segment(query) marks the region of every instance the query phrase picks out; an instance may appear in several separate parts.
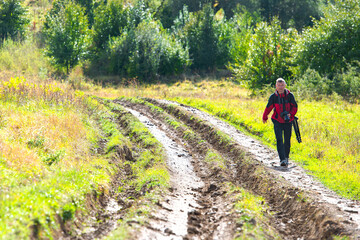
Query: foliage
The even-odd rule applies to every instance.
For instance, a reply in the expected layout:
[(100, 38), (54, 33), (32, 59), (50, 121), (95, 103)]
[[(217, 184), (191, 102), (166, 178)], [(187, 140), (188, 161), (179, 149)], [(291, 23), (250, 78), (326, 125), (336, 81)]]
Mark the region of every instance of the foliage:
[(306, 98), (314, 98), (319, 99), (331, 96), (337, 99), (336, 95), (341, 96), (351, 102), (354, 101), (360, 97), (360, 78), (359, 71), (360, 63), (356, 61), (357, 65), (348, 65), (346, 69), (343, 69), (333, 75), (332, 80), (325, 76), (321, 76), (318, 72), (312, 69), (308, 69), (295, 83), (293, 87), (295, 90), (297, 95)]
[(234, 44), (232, 36), (234, 32), (231, 24), (224, 18), (216, 19), (213, 8), (207, 3), (202, 9), (202, 10), (196, 13), (190, 13), (186, 7), (180, 12), (179, 17), (175, 20), (173, 29), (172, 30), (174, 35), (179, 37), (185, 46), (189, 47), (189, 54), (192, 61), (191, 68), (198, 70), (213, 70), (217, 67), (224, 67), (231, 59), (231, 50)]
[(209, 0), (166, 0), (168, 1), (164, 1), (161, 7), (159, 7), (158, 13), (156, 16), (161, 22), (165, 28), (171, 28), (176, 18), (178, 18), (179, 12), (181, 12), (186, 6), (186, 9), (190, 12), (196, 12), (200, 10), (205, 4), (209, 3)]
[(358, 0), (335, 0), (333, 4), (329, 4), (325, 11), (324, 17), (320, 20), (315, 22), (315, 27), (306, 29), (298, 40), (293, 50), (294, 64), (297, 67), (293, 69), (294, 73), (301, 75), (309, 68), (313, 69), (319, 72), (322, 76), (326, 75), (331, 79), (334, 73), (338, 72), (339, 70), (348, 67), (347, 63), (351, 63), (355, 60), (360, 61), (360, 5)]
[(96, 0), (75, 0), (75, 4), (76, 3), (82, 6), (85, 10), (85, 14), (87, 17), (89, 25), (89, 28), (91, 28), (94, 22), (95, 12), (96, 8), (104, 1)]
[(26, 25), (29, 23), (29, 19), (27, 17), (27, 9), (22, 5), (20, 0), (2, 0), (0, 3), (0, 42), (4, 41), (8, 37), (14, 39), (18, 37), (22, 38), (24, 36), (25, 30)]
[(36, 75), (44, 79), (52, 70), (50, 65), (46, 58), (42, 53), (42, 49), (37, 46), (35, 41), (32, 37), (28, 37), (23, 41), (15, 41), (10, 39), (6, 39), (3, 43), (0, 49), (0, 71), (24, 72), (28, 74)]
[(66, 68), (66, 73), (69, 73), (69, 69), (75, 66), (82, 59), (86, 56), (90, 42), (90, 31), (88, 28), (88, 21), (84, 14), (83, 8), (76, 4), (71, 2), (58, 2), (54, 2), (54, 8), (46, 16), (46, 21), (44, 24), (44, 30), (46, 38), (46, 54), (50, 57), (53, 64), (59, 68)]
[(229, 19), (234, 16), (238, 7), (244, 8), (252, 14), (257, 12), (261, 14), (262, 20), (266, 21), (270, 23), (274, 17), (278, 17), (281, 23), (282, 28), (285, 29), (293, 27), (299, 30), (307, 26), (312, 26), (312, 18), (319, 19), (320, 17), (320, 11), (319, 7), (322, 2), (321, 0), (306, 0), (302, 1), (292, 0), (250, 0), (252, 1), (244, 0), (216, 0), (211, 1), (205, 0), (174, 0), (170, 1), (164, 1), (158, 12), (157, 16), (166, 28), (170, 28), (179, 11), (183, 10), (183, 6), (187, 6), (190, 13), (191, 12), (197, 12), (202, 9), (203, 6), (209, 3), (214, 7), (214, 11), (217, 12), (222, 8), (226, 17)]
[(142, 21), (150, 18), (150, 13), (145, 7), (143, 1), (138, 1), (133, 7), (132, 5), (128, 6), (124, 5), (123, 0), (112, 0), (106, 4), (102, 4), (95, 12), (95, 18), (93, 28), (93, 41), (97, 49), (101, 51), (105, 49), (109, 41), (113, 37), (117, 37), (121, 35), (125, 29), (133, 29)]
[(134, 29), (130, 29), (120, 37), (114, 38), (110, 44), (108, 52), (110, 57), (110, 72), (124, 76), (133, 77), (137, 77), (146, 82), (150, 82), (159, 75), (177, 74), (182, 72), (189, 63), (187, 52), (181, 45), (179, 42), (174, 39), (156, 22), (146, 20), (141, 23)]
[[(229, 1), (227, 0), (219, 0), (219, 7), (223, 7), (228, 17), (233, 15), (228, 14), (239, 5), (245, 7), (247, 11), (252, 13), (259, 12), (263, 20), (270, 24), (273, 18), (277, 17), (280, 20), (282, 29), (286, 29), (292, 27), (302, 31), (303, 27), (312, 26), (312, 22), (313, 18), (319, 19), (321, 15), (320, 8), (322, 1), (320, 0), (305, 0), (301, 1), (293, 0), (250, 0), (252, 1), (244, 0)], [(229, 9), (230, 5), (233, 8)]]
[(252, 14), (243, 8), (241, 9), (237, 9), (236, 13), (230, 20), (231, 24), (230, 25), (234, 30), (232, 36), (234, 43), (230, 50), (231, 60), (228, 66), (230, 70), (234, 71), (233, 67), (241, 65), (246, 61), (249, 50), (249, 43), (252, 37), (256, 24), (261, 22), (259, 14)]
[(255, 31), (249, 43), (249, 48), (246, 60), (243, 64), (239, 64), (237, 68), (233, 68), (234, 71), (238, 80), (254, 91), (262, 88), (267, 85), (274, 85), (276, 79), (280, 77), (286, 79), (290, 78), (291, 74), (289, 67), (290, 49), (292, 45), (297, 37), (297, 31), (293, 29), (289, 29), (286, 33), (280, 28), (280, 22), (275, 18), (271, 24), (264, 22), (257, 24)]

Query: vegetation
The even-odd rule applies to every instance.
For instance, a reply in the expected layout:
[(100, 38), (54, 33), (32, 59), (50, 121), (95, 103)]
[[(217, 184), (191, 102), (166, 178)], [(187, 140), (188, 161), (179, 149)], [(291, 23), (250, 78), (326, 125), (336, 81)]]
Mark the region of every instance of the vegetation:
[[(103, 157), (92, 157), (91, 146), (99, 136), (98, 129), (83, 107), (85, 102), (73, 91), (67, 86), (54, 81), (45, 82), (17, 77), (1, 76), (0, 110), (1, 114), (1, 148), (0, 165), (1, 193), (0, 197), (1, 205), (0, 214), (1, 218), (0, 225), (1, 233), (0, 238), (7, 239), (13, 239), (26, 238), (31, 235), (29, 225), (34, 225), (39, 231), (39, 237), (51, 238), (51, 229), (58, 228), (57, 215), (65, 221), (69, 220), (74, 216), (76, 209), (82, 209), (86, 194), (90, 191), (101, 191), (99, 186), (107, 186), (110, 177), (107, 171), (111, 170)], [(96, 165), (104, 167), (96, 169)]]
[(20, 0), (3, 0), (0, 5), (0, 43), (7, 38), (11, 38), (13, 39), (17, 37), (22, 38), (24, 35), (26, 26), (29, 22), (29, 18), (28, 20), (26, 16), (27, 9), (22, 5)]
[(90, 42), (88, 24), (87, 18), (85, 16), (81, 7), (74, 3), (65, 1), (64, 3), (60, 2), (55, 2), (55, 9), (47, 14), (45, 24), (44, 33), (46, 37), (46, 43), (47, 49), (46, 53), (50, 58), (53, 64), (57, 67), (62, 68), (66, 68), (66, 73), (68, 74), (70, 69), (74, 67), (87, 53)]
[[(360, 83), (357, 76), (358, 58), (357, 32), (359, 0), (337, 0), (325, 3), (321, 1), (269, 1), (255, 0), (250, 3), (240, 0), (231, 2), (217, 1), (211, 4), (204, 1), (167, 0), (161, 3), (154, 0), (134, 0), (127, 3), (121, 0), (113, 0), (104, 2), (60, 0), (54, 2), (46, 13), (45, 21), (39, 21), (39, 30), (35, 30), (37, 21), (45, 16), (34, 17), (32, 31), (39, 31), (33, 34), (35, 47), (45, 50), (52, 66), (69, 74), (76, 65), (82, 66), (85, 73), (94, 78), (100, 78), (104, 75), (117, 76), (115, 82), (123, 83), (128, 78), (137, 79), (141, 82), (152, 83), (159, 80), (168, 81), (168, 77), (192, 72), (201, 73), (221, 71), (231, 71), (235, 80), (247, 87), (254, 93), (258, 93), (269, 86), (273, 86), (275, 78), (282, 77), (292, 83), (297, 90), (307, 92), (315, 85), (318, 89), (317, 94), (324, 95), (338, 94), (350, 100), (358, 97)], [(8, 35), (15, 40), (22, 40), (17, 35), (24, 35), (27, 24), (26, 9), (15, 0), (8, 0), (2, 6), (3, 16), (11, 16), (6, 12), (13, 11), (13, 30), (3, 30), (3, 41)], [(8, 7), (11, 2), (17, 10)], [(308, 85), (304, 79), (311, 81)]]
[(284, 33), (280, 26), (280, 23), (276, 18), (268, 25), (265, 21), (258, 24), (250, 40), (250, 47), (247, 53), (247, 57), (245, 61), (238, 65), (235, 64), (233, 70), (238, 78), (247, 86), (254, 91), (262, 88), (267, 85), (272, 85), (280, 75), (285, 79), (289, 79), (291, 75), (289, 60), (290, 60), (290, 50), (296, 39), (297, 35), (297, 30), (289, 29), (287, 33)]

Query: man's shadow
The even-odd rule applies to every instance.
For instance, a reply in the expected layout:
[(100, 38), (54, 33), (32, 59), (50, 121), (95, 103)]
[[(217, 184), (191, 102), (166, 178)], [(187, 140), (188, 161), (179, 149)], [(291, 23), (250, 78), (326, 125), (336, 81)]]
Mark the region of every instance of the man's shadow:
[(285, 166), (281, 166), (277, 165), (278, 164), (274, 162), (272, 163), (271, 164), (271, 168), (278, 171), (285, 172), (290, 172), (294, 167), (295, 169), (296, 165), (290, 165), (286, 167)]

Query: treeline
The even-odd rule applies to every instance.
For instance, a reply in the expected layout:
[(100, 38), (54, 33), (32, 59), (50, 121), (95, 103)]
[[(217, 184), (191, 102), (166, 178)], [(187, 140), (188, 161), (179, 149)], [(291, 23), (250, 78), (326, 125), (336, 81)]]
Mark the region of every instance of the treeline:
[[(163, 77), (172, 76), (187, 72), (214, 72), (221, 68), (231, 70), (235, 79), (256, 92), (273, 85), (275, 78), (284, 77), (299, 94), (306, 94), (313, 96), (336, 94), (352, 99), (358, 98), (360, 90), (359, 63), (360, 53), (360, 0), (334, 0), (327, 2), (320, 0), (248, 0), (218, 0), (214, 1), (202, 0), (135, 0), (131, 1), (119, 0), (56, 0), (46, 13), (42, 24), (40, 37), (43, 41), (45, 52), (54, 66), (60, 71), (69, 72), (74, 66), (81, 64), (89, 75), (116, 75), (126, 78), (136, 78), (143, 82), (154, 82)], [(2, 41), (7, 38), (24, 38), (29, 22), (26, 15), (27, 9), (17, 0), (3, 0), (0, 4), (0, 36)]]

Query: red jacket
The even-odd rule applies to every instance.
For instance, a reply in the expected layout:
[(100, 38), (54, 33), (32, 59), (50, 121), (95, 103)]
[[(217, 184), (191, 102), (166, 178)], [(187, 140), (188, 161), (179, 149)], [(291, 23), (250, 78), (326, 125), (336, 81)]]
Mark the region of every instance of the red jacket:
[[(271, 118), (281, 123), (285, 123), (285, 122), (282, 116), (281, 118), (281, 112), (285, 111), (289, 112), (291, 114), (290, 118), (290, 122), (294, 120), (294, 117), (297, 112), (297, 104), (295, 100), (294, 95), (287, 89), (286, 88), (283, 94), (279, 94), (277, 91), (271, 95), (268, 101), (268, 103), (264, 111), (263, 115), (263, 119), (264, 121), (268, 120), (268, 114), (272, 111), (270, 110), (274, 109), (274, 111)], [(285, 109), (284, 110), (284, 105), (285, 105)]]

